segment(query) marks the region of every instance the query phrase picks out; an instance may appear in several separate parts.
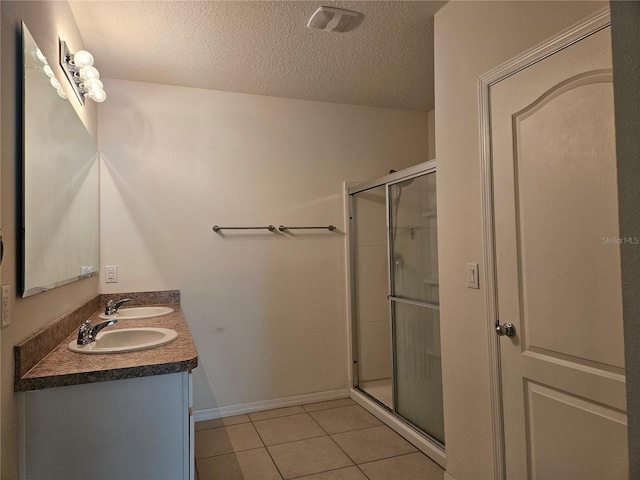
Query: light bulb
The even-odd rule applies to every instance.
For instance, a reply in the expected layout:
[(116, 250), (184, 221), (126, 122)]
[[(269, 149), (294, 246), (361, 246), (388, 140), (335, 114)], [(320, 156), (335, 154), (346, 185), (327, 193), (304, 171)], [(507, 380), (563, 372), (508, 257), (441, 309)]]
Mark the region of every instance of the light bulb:
[(51, 78), (55, 76), (54, 75), (52, 68), (47, 64), (48, 65), (45, 65), (43, 69), (46, 75)]
[(40, 61), (46, 65), (48, 63), (46, 58), (40, 49), (36, 49), (36, 56)]
[(57, 90), (58, 89), (62, 86), (60, 84), (58, 81), (55, 77), (51, 77), (50, 79), (50, 83), (53, 87), (53, 88)]
[(73, 55), (73, 62), (75, 66), (79, 69), (88, 66), (92, 66), (94, 62), (94, 58), (90, 53), (85, 50), (80, 50)]
[(64, 99), (68, 98), (67, 97), (67, 96), (63, 89), (61, 87), (57, 89), (57, 92), (58, 96)]
[(95, 101), (95, 102), (100, 103), (104, 102), (106, 99), (106, 92), (103, 90), (97, 90), (89, 93), (89, 98), (90, 98)]
[(81, 79), (85, 81), (93, 78), (98, 79), (100, 76), (99, 72), (95, 67), (91, 66), (88, 66), (81, 68), (79, 72), (79, 76)]
[(99, 79), (95, 78), (90, 78), (82, 83), (81, 87), (85, 89), (88, 92), (103, 90), (103, 84)]

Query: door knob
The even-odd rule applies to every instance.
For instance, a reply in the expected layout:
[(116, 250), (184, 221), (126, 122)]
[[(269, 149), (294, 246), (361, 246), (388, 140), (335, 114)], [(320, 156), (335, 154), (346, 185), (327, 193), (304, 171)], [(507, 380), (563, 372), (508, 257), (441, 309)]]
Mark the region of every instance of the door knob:
[(496, 331), (499, 336), (503, 336), (512, 337), (516, 335), (516, 330), (515, 326), (511, 323), (507, 322), (501, 325), (499, 324), (496, 325)]

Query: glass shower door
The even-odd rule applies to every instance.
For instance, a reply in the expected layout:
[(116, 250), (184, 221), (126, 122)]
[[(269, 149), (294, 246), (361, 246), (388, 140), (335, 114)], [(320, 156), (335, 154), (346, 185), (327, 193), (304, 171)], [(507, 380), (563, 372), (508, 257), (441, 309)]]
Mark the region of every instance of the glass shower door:
[(352, 200), (354, 223), (353, 254), (356, 260), (354, 265), (355, 291), (355, 331), (357, 358), (357, 384), (360, 389), (393, 410), (393, 393), (392, 374), (393, 370), (391, 321), (387, 297), (389, 293), (387, 207), (386, 184), (354, 194)]
[(389, 185), (389, 234), (391, 265), (391, 301), (394, 362), (394, 409), (401, 416), (444, 445), (444, 431), (440, 339), (437, 245), (436, 173), (433, 172)]

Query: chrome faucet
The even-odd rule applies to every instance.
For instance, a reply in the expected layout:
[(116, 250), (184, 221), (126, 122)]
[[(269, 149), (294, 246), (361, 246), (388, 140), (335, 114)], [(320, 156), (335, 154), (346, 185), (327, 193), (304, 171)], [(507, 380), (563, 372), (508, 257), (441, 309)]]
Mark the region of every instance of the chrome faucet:
[(109, 300), (106, 305), (105, 310), (105, 315), (111, 316), (116, 314), (118, 309), (124, 304), (130, 302), (130, 299), (126, 298), (121, 300), (117, 302), (112, 301), (114, 300)]
[(113, 325), (118, 322), (116, 319), (111, 319), (92, 326), (90, 320), (86, 320), (80, 327), (78, 332), (77, 345), (86, 345), (96, 340), (96, 337), (99, 332), (106, 327)]

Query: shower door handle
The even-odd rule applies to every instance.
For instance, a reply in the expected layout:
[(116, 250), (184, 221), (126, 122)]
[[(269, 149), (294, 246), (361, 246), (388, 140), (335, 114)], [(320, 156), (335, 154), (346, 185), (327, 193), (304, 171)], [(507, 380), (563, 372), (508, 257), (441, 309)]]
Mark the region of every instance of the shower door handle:
[(507, 322), (503, 324), (502, 325), (498, 323), (496, 325), (496, 332), (499, 336), (503, 336), (512, 337), (516, 335), (516, 330), (515, 326), (511, 323)]

